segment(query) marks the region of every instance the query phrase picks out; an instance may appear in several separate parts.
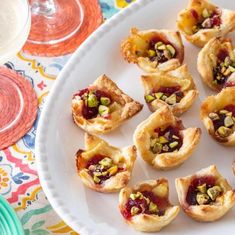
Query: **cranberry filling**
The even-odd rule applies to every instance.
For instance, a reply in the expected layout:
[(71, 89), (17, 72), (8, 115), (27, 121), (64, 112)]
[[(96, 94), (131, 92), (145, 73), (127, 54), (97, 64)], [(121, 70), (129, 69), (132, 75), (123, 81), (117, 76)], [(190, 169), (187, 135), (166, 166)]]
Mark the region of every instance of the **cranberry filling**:
[(86, 168), (88, 169), (88, 173), (92, 176), (95, 183), (97, 184), (101, 184), (105, 181), (111, 177), (115, 175), (119, 172), (124, 170), (124, 168), (123, 167), (119, 167), (113, 163), (112, 159), (108, 157), (101, 155), (95, 155), (91, 160), (87, 162)]
[[(159, 63), (163, 63), (167, 61), (172, 58), (175, 58), (177, 54), (175, 49), (174, 46), (167, 41), (162, 38), (154, 36), (149, 42), (148, 53), (147, 57), (148, 56), (149, 57), (151, 61), (156, 61)], [(164, 48), (165, 46), (165, 50)], [(157, 46), (158, 45), (160, 46)]]
[[(97, 115), (102, 114), (102, 109), (100, 112), (99, 106), (102, 105), (103, 105), (101, 99), (101, 98), (105, 98), (109, 100), (109, 104), (104, 106), (107, 106), (113, 101), (112, 100), (110, 96), (110, 95), (103, 91), (99, 90), (89, 90), (89, 88), (86, 88), (79, 91), (79, 92), (73, 95), (73, 99), (77, 97), (78, 96), (84, 101), (82, 110), (82, 114), (85, 119), (91, 119), (97, 117)], [(89, 96), (92, 92), (93, 98), (93, 102), (94, 104), (89, 106)], [(104, 115), (100, 115), (103, 116), (104, 118), (108, 118), (109, 117), (108, 113), (108, 106), (106, 109), (106, 111), (104, 108)], [(90, 103), (92, 104), (92, 99)]]
[[(151, 148), (151, 150), (155, 153), (162, 153), (178, 151), (181, 147), (183, 143), (183, 141), (182, 137), (180, 133), (180, 128), (177, 126), (168, 126), (168, 127), (162, 130), (162, 128), (159, 128), (155, 129), (155, 132), (157, 136), (157, 141), (154, 142), (154, 144), (150, 144)], [(156, 140), (154, 139), (156, 138), (152, 137), (152, 141)]]
[[(150, 191), (144, 191), (140, 193), (142, 193), (144, 197), (142, 198), (137, 198), (133, 200), (134, 199), (129, 198), (122, 211), (121, 212), (125, 219), (129, 219), (133, 216), (131, 212), (132, 207), (136, 207), (138, 208), (138, 212), (135, 214), (150, 214), (148, 215), (154, 214), (159, 216), (163, 216), (167, 208), (170, 204), (168, 200), (168, 198), (162, 197), (164, 198), (158, 197), (155, 195)], [(151, 202), (157, 205), (158, 210), (155, 212), (150, 211), (149, 206), (149, 204), (146, 198), (150, 199), (149, 200), (149, 202)]]
[[(207, 189), (212, 187), (215, 186), (215, 182), (216, 182), (215, 178), (212, 176), (206, 176), (202, 177), (193, 179), (190, 186), (189, 185), (188, 191), (186, 197), (186, 202), (190, 205), (198, 205), (197, 199), (196, 199), (198, 192), (199, 192), (197, 187), (202, 185), (205, 184)], [(210, 200), (209, 199), (208, 204), (212, 201)]]

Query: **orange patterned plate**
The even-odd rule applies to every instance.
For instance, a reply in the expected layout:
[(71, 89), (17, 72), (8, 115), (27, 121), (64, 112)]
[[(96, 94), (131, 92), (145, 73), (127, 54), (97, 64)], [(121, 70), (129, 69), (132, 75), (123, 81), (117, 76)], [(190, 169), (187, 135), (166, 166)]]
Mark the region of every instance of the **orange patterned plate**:
[(37, 114), (37, 110), (38, 104), (36, 94), (31, 85), (26, 79), (12, 70), (11, 70), (2, 66), (0, 68), (0, 150), (1, 150), (15, 143), (29, 131), (33, 124), (35, 120)]
[[(77, 33), (76, 33), (68, 39), (64, 41), (49, 45), (50, 44), (34, 44), (29, 41), (27, 41), (23, 49), (23, 52), (33, 55), (40, 56), (56, 56), (65, 55), (74, 52), (81, 43), (103, 22), (102, 13), (99, 4), (97, 0), (80, 0), (82, 7), (84, 16), (82, 24)], [(30, 31), (30, 37), (35, 39), (39, 35), (44, 34), (44, 29), (39, 27), (33, 36)], [(58, 38), (58, 34), (54, 36)], [(63, 26), (67, 28), (68, 25)], [(70, 22), (66, 23), (70, 24)]]

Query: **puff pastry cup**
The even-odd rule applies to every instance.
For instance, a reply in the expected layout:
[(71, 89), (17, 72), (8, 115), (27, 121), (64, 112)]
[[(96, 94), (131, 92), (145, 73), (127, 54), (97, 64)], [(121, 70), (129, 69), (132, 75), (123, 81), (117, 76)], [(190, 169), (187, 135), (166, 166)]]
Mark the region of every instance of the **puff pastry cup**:
[(230, 208), (234, 205), (235, 201), (235, 192), (228, 183), (226, 179), (221, 176), (217, 169), (215, 165), (212, 165), (207, 168), (201, 170), (192, 175), (176, 179), (176, 188), (180, 204), (186, 214), (192, 218), (198, 221), (202, 221), (206, 222), (213, 221), (217, 220), (227, 213)]
[(229, 146), (235, 146), (235, 87), (226, 87), (221, 92), (214, 96), (210, 96), (204, 100), (201, 106), (200, 117), (209, 134), (217, 141), (222, 144)]
[(76, 154), (76, 164), (78, 173), (81, 178), (82, 182), (88, 187), (96, 191), (105, 193), (109, 193), (118, 191), (122, 188), (126, 186), (131, 176), (132, 171), (136, 157), (136, 150), (135, 146), (131, 146), (124, 148), (120, 149), (116, 147), (110, 145), (105, 141), (93, 135), (85, 133), (85, 146), (86, 150), (79, 149)]
[(121, 90), (118, 87), (114, 82), (105, 75), (102, 75), (93, 82), (88, 88), (81, 90), (73, 96), (72, 103), (72, 113), (74, 121), (77, 125), (86, 131), (92, 134), (103, 134), (113, 130), (119, 126), (123, 121), (128, 119), (135, 115), (142, 109), (143, 105), (136, 101), (135, 101)]
[(184, 48), (181, 37), (179, 32), (175, 31), (163, 30), (156, 30), (154, 29), (142, 31), (132, 27), (130, 36), (122, 42), (121, 47), (121, 51), (123, 55), (124, 59), (130, 63), (134, 63), (138, 65), (142, 69), (147, 72), (168, 71), (174, 69), (178, 67), (182, 64), (184, 57)]
[(119, 205), (120, 211), (126, 222), (128, 224), (138, 231), (149, 232), (153, 232), (158, 231), (169, 224), (177, 215), (180, 209), (179, 206), (174, 206), (170, 203), (168, 198), (169, 194), (169, 190), (168, 181), (164, 178), (159, 178), (161, 179), (144, 181), (140, 183), (132, 188), (126, 187), (121, 190), (119, 194)]
[(143, 86), (145, 91), (145, 100), (148, 105), (149, 109), (153, 112), (163, 105), (167, 104), (175, 115), (180, 115), (189, 109), (198, 95), (198, 92), (195, 87), (194, 83), (186, 65), (182, 65), (184, 66), (179, 67), (175, 70), (168, 72), (159, 72), (151, 74), (141, 76)]
[(218, 91), (227, 86), (231, 86), (235, 84), (235, 47), (232, 45), (230, 40), (226, 39), (215, 38), (211, 39), (199, 53), (197, 63), (198, 72), (199, 72), (204, 83), (209, 86), (213, 90)]
[(177, 20), (177, 26), (180, 31), (185, 37), (190, 42), (197, 46), (202, 47), (211, 39), (215, 37), (219, 37), (224, 36), (235, 28), (235, 12), (227, 9), (221, 9), (206, 0), (190, 0), (190, 1), (186, 9), (182, 10), (178, 15)]
[(137, 127), (134, 134), (134, 142), (137, 149), (141, 155), (144, 161), (145, 161), (155, 168), (165, 170), (178, 166), (188, 159), (196, 147), (198, 143), (200, 138), (201, 132), (200, 128), (184, 128), (181, 121), (175, 117), (171, 111), (168, 106), (163, 106), (157, 110), (148, 118), (140, 124)]

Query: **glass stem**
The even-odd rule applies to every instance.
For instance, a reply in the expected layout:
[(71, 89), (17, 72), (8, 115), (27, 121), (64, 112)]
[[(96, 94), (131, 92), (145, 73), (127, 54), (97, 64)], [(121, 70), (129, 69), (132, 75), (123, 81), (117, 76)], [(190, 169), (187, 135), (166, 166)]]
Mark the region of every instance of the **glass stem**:
[(30, 1), (31, 5), (31, 8), (32, 14), (42, 15), (45, 16), (49, 16), (53, 15), (56, 11), (56, 0), (32, 0)]

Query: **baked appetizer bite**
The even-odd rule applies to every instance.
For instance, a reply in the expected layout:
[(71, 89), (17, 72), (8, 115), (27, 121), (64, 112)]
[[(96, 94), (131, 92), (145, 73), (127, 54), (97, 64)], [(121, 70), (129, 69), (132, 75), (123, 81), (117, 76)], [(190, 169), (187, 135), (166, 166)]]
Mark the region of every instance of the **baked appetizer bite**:
[(206, 0), (190, 0), (190, 1), (186, 9), (182, 10), (178, 15), (177, 20), (177, 26), (179, 30), (183, 33), (186, 39), (192, 43), (197, 46), (202, 47), (211, 39), (215, 37), (223, 37), (235, 28), (235, 12), (227, 9), (221, 9)]
[(168, 71), (174, 69), (178, 67), (182, 64), (184, 57), (184, 48), (181, 37), (179, 32), (175, 31), (163, 30), (159, 30), (151, 29), (153, 30), (140, 31), (135, 28), (131, 28), (131, 34), (121, 45), (121, 49), (124, 59), (130, 63), (134, 63), (138, 65), (142, 69), (147, 72)]
[(76, 154), (76, 161), (77, 169), (78, 173), (81, 178), (82, 182), (88, 187), (96, 191), (107, 193), (115, 192), (126, 186), (131, 176), (132, 171), (136, 157), (136, 150), (135, 146), (131, 146), (124, 148), (120, 149), (116, 147), (110, 145), (105, 141), (95, 136), (85, 133), (85, 146), (86, 150), (79, 149)]
[(149, 232), (153, 232), (158, 231), (169, 224), (177, 215), (180, 209), (179, 206), (173, 206), (169, 201), (169, 190), (168, 181), (164, 178), (159, 178), (161, 179), (144, 181), (140, 183), (132, 188), (126, 187), (121, 190), (119, 194), (119, 205), (120, 211), (126, 222), (128, 224), (138, 231)]
[(153, 112), (163, 105), (167, 104), (175, 115), (180, 115), (189, 109), (198, 95), (198, 91), (196, 89), (191, 76), (188, 70), (186, 64), (176, 69), (178, 73), (175, 70), (175, 75), (171, 71), (170, 73), (166, 72), (160, 72), (141, 76), (142, 81), (145, 91), (145, 100), (148, 105), (149, 109)]
[(202, 103), (201, 108), (200, 115), (201, 119), (209, 134), (217, 141), (225, 145), (231, 146), (235, 146), (235, 91), (235, 87), (226, 87), (221, 92), (214, 96), (210, 96)]
[(176, 188), (180, 204), (186, 214), (194, 219), (198, 221), (202, 221), (206, 222), (213, 221), (217, 220), (227, 213), (230, 208), (234, 205), (235, 201), (235, 192), (228, 183), (226, 179), (221, 176), (217, 169), (215, 165), (209, 167), (201, 170), (192, 175), (175, 179)]
[(141, 155), (144, 160), (155, 168), (165, 170), (178, 166), (188, 159), (191, 154), (196, 147), (198, 143), (200, 138), (201, 132), (200, 128), (189, 128), (185, 129), (181, 121), (175, 117), (168, 106), (163, 106), (157, 110), (148, 118), (140, 124), (137, 127), (134, 134), (134, 142), (137, 149)]
[(74, 121), (77, 125), (86, 131), (92, 134), (103, 134), (108, 132), (116, 128), (125, 120), (130, 118), (136, 114), (142, 109), (143, 105), (133, 99), (121, 91), (115, 83), (105, 75), (102, 75), (92, 84), (89, 87), (84, 89), (73, 95), (72, 104), (72, 113)]
[(235, 85), (235, 47), (232, 45), (230, 40), (226, 39), (215, 38), (211, 39), (199, 53), (198, 57), (197, 66), (199, 72), (204, 83), (209, 86), (212, 90), (218, 91), (227, 86), (231, 86)]

